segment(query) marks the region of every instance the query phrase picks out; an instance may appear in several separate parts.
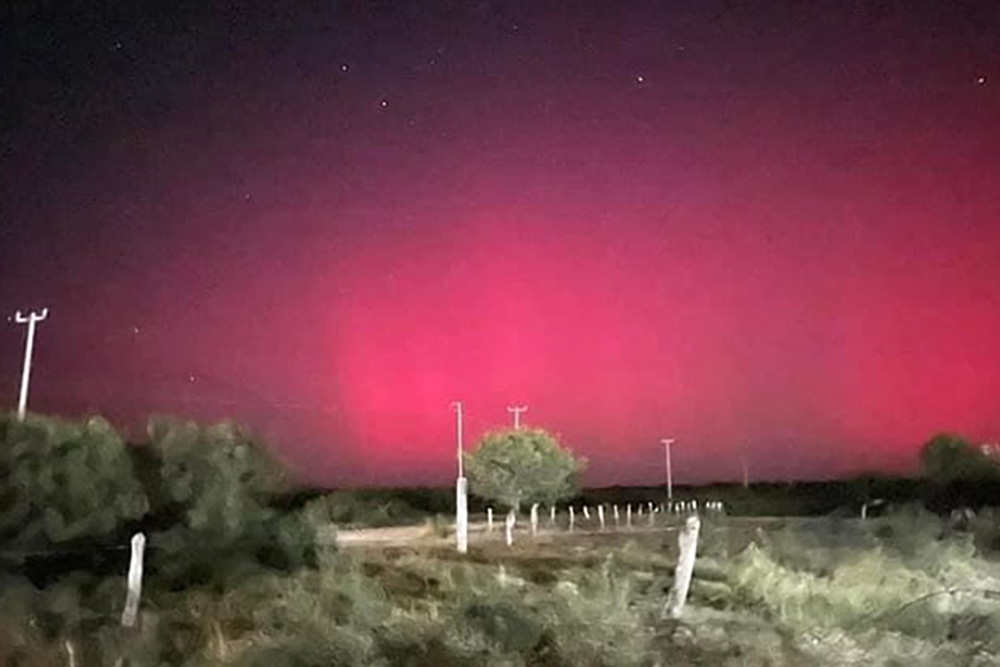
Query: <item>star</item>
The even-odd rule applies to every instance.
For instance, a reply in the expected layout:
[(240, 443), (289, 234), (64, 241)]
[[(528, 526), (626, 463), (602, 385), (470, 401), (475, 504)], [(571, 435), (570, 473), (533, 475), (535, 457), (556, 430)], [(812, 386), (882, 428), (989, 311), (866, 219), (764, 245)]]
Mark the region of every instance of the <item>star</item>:
[(643, 75), (637, 75), (635, 78), (636, 82), (640, 84), (644, 83), (645, 79)]
[(379, 107), (382, 109), (387, 109), (388, 105), (389, 104), (387, 99), (382, 99), (379, 103)]
[(135, 334), (139, 334), (141, 331), (141, 329), (139, 325), (134, 325), (133, 328), (133, 333)]
[(196, 377), (194, 374), (190, 374), (188, 380), (190, 383), (194, 383), (196, 379)]
[(348, 72), (350, 68), (349, 64), (345, 63), (344, 63), (340, 65), (340, 71), (344, 73)]
[(979, 85), (985, 85), (988, 79), (984, 76), (978, 76), (975, 81)]

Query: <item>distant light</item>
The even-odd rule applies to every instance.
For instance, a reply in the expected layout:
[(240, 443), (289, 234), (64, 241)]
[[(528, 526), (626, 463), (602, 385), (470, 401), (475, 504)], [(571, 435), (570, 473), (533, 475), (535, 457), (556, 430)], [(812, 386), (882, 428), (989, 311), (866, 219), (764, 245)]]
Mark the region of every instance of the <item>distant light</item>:
[(350, 68), (348, 64), (344, 63), (345, 64), (341, 64), (340, 69), (344, 73), (348, 72)]
[(636, 78), (637, 83), (641, 84), (644, 83), (645, 79), (644, 76), (640, 75), (639, 74)]
[(980, 76), (976, 78), (976, 83), (979, 85), (985, 85), (988, 79), (984, 76)]
[(379, 103), (380, 108), (385, 109), (387, 108), (389, 103), (387, 99), (382, 99)]

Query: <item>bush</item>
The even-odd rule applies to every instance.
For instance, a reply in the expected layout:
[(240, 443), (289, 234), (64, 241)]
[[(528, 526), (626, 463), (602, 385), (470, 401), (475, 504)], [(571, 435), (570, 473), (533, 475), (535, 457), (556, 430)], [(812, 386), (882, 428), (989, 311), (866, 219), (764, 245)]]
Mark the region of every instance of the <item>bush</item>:
[(107, 421), (97, 417), (77, 422), (32, 415), (21, 422), (12, 415), (4, 415), (0, 420), (0, 541), (7, 551), (42, 551), (59, 544), (62, 548), (103, 545), (116, 541), (128, 524), (144, 516), (148, 508), (147, 496), (136, 475), (126, 445)]

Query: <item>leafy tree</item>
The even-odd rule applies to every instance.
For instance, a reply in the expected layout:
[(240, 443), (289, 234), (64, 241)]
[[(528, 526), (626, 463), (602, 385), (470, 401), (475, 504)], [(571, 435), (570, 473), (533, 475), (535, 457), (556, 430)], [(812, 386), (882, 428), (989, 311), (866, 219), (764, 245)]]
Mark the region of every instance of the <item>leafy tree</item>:
[(529, 429), (525, 428), (492, 432), (485, 435), (474, 451), (466, 455), (466, 469), (473, 492), (482, 497), (496, 501), (516, 511), (524, 503), (554, 504), (558, 500), (571, 496), (578, 490), (579, 477), (586, 465), (586, 461), (573, 455), (571, 451), (561, 446), (554, 436), (542, 429)]
[(960, 436), (948, 433), (939, 433), (924, 445), (921, 452), (921, 461), (925, 476), (931, 480), (939, 483), (992, 481), (1000, 478), (1000, 468), (995, 461), (981, 452)]
[(57, 545), (80, 540), (98, 541), (116, 539), (124, 524), (141, 518), (148, 509), (147, 497), (135, 473), (126, 445), (108, 422), (98, 416), (77, 422), (29, 414), (23, 422), (9, 414), (0, 417), (0, 541), (7, 550), (40, 551)]
[(315, 531), (304, 512), (283, 510), (275, 506), (276, 500), (290, 488), (282, 466), (251, 433), (229, 421), (206, 427), (183, 421), (159, 419), (150, 422), (146, 475), (154, 487), (150, 492), (155, 520), (162, 527), (150, 536), (152, 567), (162, 575), (179, 583), (219, 583), (237, 578), (256, 569), (261, 562), (282, 567), (294, 567), (308, 561), (315, 544)]

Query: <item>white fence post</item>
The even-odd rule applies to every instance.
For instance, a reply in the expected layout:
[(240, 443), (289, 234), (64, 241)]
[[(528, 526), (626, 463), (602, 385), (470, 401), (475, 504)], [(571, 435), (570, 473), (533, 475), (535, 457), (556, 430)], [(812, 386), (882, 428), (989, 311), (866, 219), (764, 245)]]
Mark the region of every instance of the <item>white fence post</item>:
[(550, 508), (550, 524), (554, 527), (556, 523), (557, 507), (553, 504)]
[(598, 517), (601, 531), (604, 531), (606, 526), (605, 522), (605, 518), (604, 505), (598, 505)]
[(533, 538), (537, 536), (538, 526), (538, 503), (533, 503), (530, 511), (531, 533)]
[(582, 508), (584, 519), (588, 520), (589, 521), (591, 517), (590, 515), (589, 508), (588, 506), (584, 505)]
[(568, 528), (569, 532), (573, 532), (574, 528), (575, 520), (575, 510), (571, 504), (568, 509), (569, 515), (569, 524)]
[(145, 541), (144, 535), (140, 532), (133, 536), (131, 542), (131, 555), (127, 583), (128, 588), (125, 605), (121, 619), (121, 626), (132, 628), (135, 624), (139, 607), (141, 595)]
[(626, 509), (626, 527), (631, 529), (632, 525), (632, 506), (629, 502)]
[(494, 529), (493, 508), (488, 506), (487, 511), (487, 532), (492, 533)]
[(613, 518), (616, 529), (619, 527), (620, 521), (620, 517), (619, 508), (617, 504), (612, 505), (613, 514)]
[(456, 546), (458, 553), (463, 554), (467, 553), (468, 547), (468, 517), (467, 494), (467, 480), (464, 476), (457, 478), (456, 487)]
[(515, 509), (511, 509), (508, 513), (505, 520), (505, 527), (506, 543), (509, 548), (513, 543), (513, 533), (516, 521)]
[(681, 616), (686, 600), (695, 563), (698, 538), (700, 527), (700, 519), (696, 516), (689, 516), (679, 532), (678, 541), (680, 552), (675, 570), (674, 581), (664, 611), (664, 616), (675, 619)]

